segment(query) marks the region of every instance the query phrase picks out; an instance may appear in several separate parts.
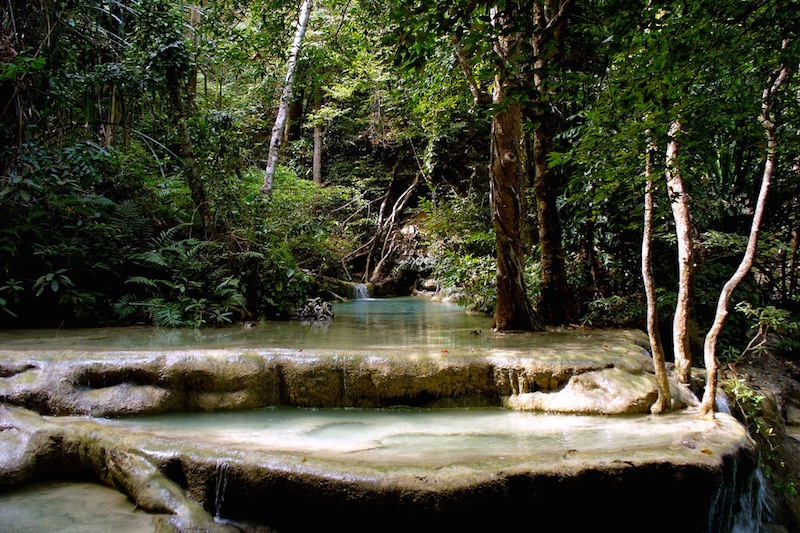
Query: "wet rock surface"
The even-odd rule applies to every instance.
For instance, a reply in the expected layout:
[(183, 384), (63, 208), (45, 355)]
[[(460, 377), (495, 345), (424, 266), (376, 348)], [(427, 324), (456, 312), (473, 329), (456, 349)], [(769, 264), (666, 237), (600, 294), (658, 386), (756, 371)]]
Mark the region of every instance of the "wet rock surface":
[(539, 527), (588, 530), (604, 524), (618, 531), (641, 531), (641, 513), (681, 495), (681, 513), (662, 513), (656, 525), (647, 520), (648, 531), (729, 531), (738, 503), (738, 492), (752, 483), (758, 451), (743, 426), (725, 414), (713, 422), (695, 419), (692, 394), (676, 387), (683, 411), (672, 415), (682, 420), (668, 444), (592, 452), (575, 447), (544, 458), (540, 453), (503, 459), (502, 454), (432, 465), (379, 463), (352, 452), (333, 456), (290, 450), (265, 450), (239, 442), (205, 442), (202, 438), (127, 429), (96, 419), (162, 413), (253, 409), (268, 406), (312, 408), (382, 408), (400, 405), (433, 408), (487, 407), (664, 420), (646, 413), (655, 400), (652, 362), (643, 347), (646, 339), (640, 332), (587, 332), (579, 343), (551, 335), (534, 350), (496, 350), (483, 355), (449, 353), (445, 350), (389, 354), (374, 350), (342, 351), (238, 348), (122, 351), (17, 349), (0, 351), (0, 491), (48, 480), (90, 479), (115, 488), (156, 518), (154, 529), (161, 531), (318, 531), (321, 522), (350, 531), (483, 531), (517, 527), (523, 514)]
[[(249, 524), (263, 524), (280, 531), (318, 531), (320, 515), (328, 526), (357, 531), (438, 531), (447, 530), (481, 531), (518, 526), (519, 512), (533, 513), (539, 527), (556, 527), (579, 506), (581, 513), (568, 519), (576, 530), (612, 523), (617, 531), (638, 531), (643, 525), (634, 509), (647, 509), (654, 493), (681, 494), (687, 498), (681, 512), (647, 527), (652, 531), (729, 531), (731, 510), (724, 505), (709, 514), (722, 489), (748, 484), (756, 459), (754, 446), (741, 425), (723, 414), (717, 422), (701, 421), (686, 411), (670, 421), (677, 429), (671, 444), (600, 452), (575, 449), (558, 453), (506, 459), (489, 453), (485, 459), (449, 461), (432, 468), (425, 463), (363, 461), (346, 452), (322, 457), (288, 451), (261, 450), (232, 441), (207, 443), (178, 435), (170, 437), (149, 431), (128, 431), (85, 417), (43, 417), (21, 408), (3, 407), (0, 411), (4, 430), (0, 434), (4, 449), (23, 450), (4, 462), (0, 486), (7, 488), (55, 478), (95, 479), (126, 494), (140, 508), (154, 515), (161, 529), (180, 531), (234, 531)], [(214, 521), (215, 514), (231, 522)]]
[[(141, 510), (137, 510), (124, 494), (112, 488), (95, 483), (69, 481), (71, 482), (49, 482), (31, 485), (19, 490), (0, 493), (0, 531), (7, 533), (38, 532), (78, 533), (110, 531), (117, 533), (139, 533), (155, 530), (153, 516)], [(45, 514), (41, 509), (48, 509)]]
[[(583, 342), (564, 342), (548, 337), (527, 354), (490, 352), (484, 356), (437, 353), (334, 352), (323, 350), (204, 349), (161, 351), (0, 350), (0, 395), (7, 404), (22, 406), (47, 415), (86, 415), (112, 417), (182, 411), (258, 408), (273, 405), (312, 407), (385, 407), (395, 405), (428, 406), (505, 406), (518, 409), (595, 414), (627, 414), (648, 412), (657, 395), (651, 360), (642, 346), (646, 338), (634, 331), (586, 333)], [(695, 398), (673, 383), (677, 409), (693, 404)]]

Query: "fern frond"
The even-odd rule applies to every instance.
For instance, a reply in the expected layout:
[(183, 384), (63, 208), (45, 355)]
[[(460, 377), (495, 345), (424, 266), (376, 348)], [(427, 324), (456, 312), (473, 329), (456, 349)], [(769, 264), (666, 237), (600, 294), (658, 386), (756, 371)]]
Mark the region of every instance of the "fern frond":
[(158, 284), (156, 280), (151, 279), (144, 276), (131, 276), (125, 280), (125, 283), (128, 283), (140, 285), (153, 287), (157, 288)]
[(183, 317), (179, 309), (169, 306), (152, 309), (151, 316), (155, 325), (159, 327), (181, 327), (184, 323)]
[(150, 250), (136, 254), (132, 257), (137, 260), (140, 260), (144, 262), (163, 267), (168, 268), (169, 265), (165, 257), (159, 252), (154, 250)]
[(151, 244), (153, 248), (158, 249), (168, 248), (176, 244), (175, 235), (179, 230), (189, 224), (180, 224), (162, 231), (159, 235), (151, 239)]
[(241, 260), (254, 259), (261, 260), (265, 259), (265, 255), (260, 252), (248, 250), (241, 252), (235, 254), (236, 258)]
[(142, 219), (139, 206), (134, 200), (128, 199), (115, 205), (115, 214), (117, 218), (123, 221), (133, 221)]
[(113, 308), (115, 312), (120, 318), (125, 319), (130, 317), (139, 311), (140, 302), (136, 301), (134, 295), (126, 294), (113, 304)]

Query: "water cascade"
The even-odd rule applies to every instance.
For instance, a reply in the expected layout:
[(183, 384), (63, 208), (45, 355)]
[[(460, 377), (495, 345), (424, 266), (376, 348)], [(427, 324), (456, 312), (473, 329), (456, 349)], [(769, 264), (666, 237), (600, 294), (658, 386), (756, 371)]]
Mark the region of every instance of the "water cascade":
[(751, 476), (739, 497), (739, 512), (735, 514), (732, 523), (731, 533), (757, 533), (763, 530), (763, 523), (772, 521), (772, 506), (766, 488), (766, 482), (762, 469), (758, 468)]
[[(336, 304), (335, 317), (326, 329), (287, 323), (188, 331), (132, 328), (38, 332), (0, 332), (0, 397), (0, 490), (7, 491), (66, 477), (93, 479), (124, 492), (137, 506), (177, 531), (250, 531), (244, 524), (256, 524), (286, 533), (318, 530), (319, 521), (351, 531), (488, 531), (518, 527), (520, 517), (535, 515), (537, 528), (587, 530), (606, 525), (618, 531), (702, 531), (726, 533), (726, 525), (760, 521), (756, 449), (743, 426), (723, 412), (715, 423), (696, 418), (696, 399), (676, 385), (673, 396), (682, 408), (668, 415), (648, 415), (656, 386), (643, 332), (586, 330), (513, 335), (491, 334), (491, 317), (468, 316), (458, 306), (419, 299), (371, 299)], [(658, 525), (640, 520), (641, 510), (654, 508), (653, 490), (682, 497), (681, 513), (660, 513)], [(18, 505), (3, 499), (4, 513)]]
[(365, 300), (370, 298), (369, 289), (366, 283), (357, 283), (353, 285), (353, 300)]
[[(763, 472), (760, 465), (753, 471), (745, 473), (743, 479), (737, 479), (737, 476), (720, 486), (709, 514), (709, 526), (708, 531), (715, 531), (735, 533), (758, 533), (763, 529), (761, 524), (773, 518), (772, 504), (770, 501)], [(732, 415), (729, 398), (721, 388), (715, 400), (716, 412)], [(725, 512), (719, 513), (716, 508), (726, 508), (732, 506), (735, 510), (733, 516), (725, 516)]]
[(216, 480), (214, 503), (214, 518), (219, 520), (222, 516), (221, 513), (228, 481), (228, 466), (227, 462), (221, 460), (217, 465)]

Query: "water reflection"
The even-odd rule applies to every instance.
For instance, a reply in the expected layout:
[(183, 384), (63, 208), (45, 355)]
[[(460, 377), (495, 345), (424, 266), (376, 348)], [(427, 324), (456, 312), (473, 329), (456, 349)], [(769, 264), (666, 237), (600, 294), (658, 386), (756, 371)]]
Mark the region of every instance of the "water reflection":
[(0, 331), (0, 341), (6, 349), (29, 349), (35, 340), (35, 348), (66, 348), (100, 350), (119, 350), (183, 348), (257, 347), (325, 349), (343, 349), (432, 346), (438, 349), (480, 345), (480, 336), (473, 334), (479, 331), (487, 331), (491, 324), (491, 317), (467, 315), (464, 308), (455, 304), (435, 302), (423, 297), (406, 297), (402, 298), (357, 300), (333, 305), (335, 317), (332, 321), (319, 322), (281, 321), (263, 323), (250, 328), (244, 328), (240, 325), (199, 329), (171, 329), (143, 327), (13, 331)]
[(435, 302), (425, 297), (405, 297), (401, 298), (357, 300), (333, 305), (335, 318), (329, 322), (304, 324), (299, 321), (269, 322), (245, 329), (240, 325), (199, 329), (170, 329), (142, 327), (47, 330), (0, 331), (0, 342), (6, 350), (49, 350), (134, 351), (172, 349), (263, 348), (284, 349), (296, 352), (304, 350), (355, 351), (448, 356), (501, 355), (529, 354), (534, 347), (538, 358), (552, 358), (567, 363), (571, 351), (579, 352), (582, 358), (592, 351), (620, 350), (629, 354), (630, 341), (619, 332), (611, 333), (599, 331), (569, 331), (532, 334), (496, 334), (491, 332), (492, 317), (468, 314), (463, 307), (450, 303)]

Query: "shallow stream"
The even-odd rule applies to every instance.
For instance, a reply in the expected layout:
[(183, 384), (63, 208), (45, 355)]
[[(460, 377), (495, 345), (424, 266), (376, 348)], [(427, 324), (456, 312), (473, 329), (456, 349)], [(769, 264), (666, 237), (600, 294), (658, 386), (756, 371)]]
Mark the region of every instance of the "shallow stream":
[(456, 348), (475, 353), (495, 347), (521, 347), (517, 336), (487, 336), (492, 321), (491, 317), (467, 314), (464, 308), (452, 303), (433, 302), (427, 297), (403, 297), (399, 298), (354, 300), (333, 304), (335, 316), (331, 321), (279, 321), (196, 329), (178, 329), (138, 327), (0, 331), (0, 344), (6, 349), (34, 350), (49, 349), (122, 350), (145, 350), (206, 348), (281, 348), (294, 349), (431, 351)]
[(486, 462), (514, 463), (535, 457), (543, 463), (572, 455), (599, 456), (623, 450), (626, 455), (645, 451), (693, 446), (679, 439), (698, 424), (692, 417), (680, 415), (658, 417), (642, 416), (618, 417), (588, 416), (522, 412), (499, 409), (427, 409), (405, 408), (375, 409), (322, 409), (268, 408), (241, 412), (187, 413), (104, 421), (103, 425), (180, 441), (198, 443), (212, 448), (251, 451), (269, 454), (283, 454), (349, 463), (360, 463), (372, 465), (429, 468)]
[[(412, 472), (415, 480), (449, 474), (467, 479), (528, 465), (602, 464), (674, 460), (679, 463), (697, 455), (702, 462), (715, 453), (700, 444), (707, 425), (686, 411), (666, 416), (591, 416), (513, 411), (497, 408), (426, 409), (396, 406), (382, 409), (272, 407), (243, 411), (180, 413), (122, 419), (96, 419), (99, 424), (125, 434), (143, 436), (147, 453), (168, 453), (173, 449), (184, 449), (226, 463), (228, 457), (249, 457), (275, 464), (314, 465), (339, 472), (381, 476), (390, 472)], [(491, 317), (471, 315), (455, 304), (433, 302), (420, 296), (387, 300), (362, 299), (334, 305), (335, 318), (328, 322), (281, 322), (191, 330), (169, 330), (145, 327), (0, 332), (0, 344), (8, 357), (109, 362), (120, 356), (135, 359), (150, 351), (195, 352), (222, 349), (278, 349), (297, 354), (302, 352), (363, 353), (387, 358), (424, 356), (429, 359), (485, 357), (524, 358), (535, 352), (537, 358), (566, 364), (569, 358), (609, 357), (609, 352), (629, 353), (632, 339), (619, 332), (575, 331), (535, 334), (491, 334)], [(97, 531), (98, 505), (120, 522), (114, 531), (152, 531), (151, 524), (143, 525), (144, 515), (100, 486), (54, 484), (38, 485), (0, 495), (0, 531)], [(218, 498), (224, 497), (224, 487), (218, 488)]]

